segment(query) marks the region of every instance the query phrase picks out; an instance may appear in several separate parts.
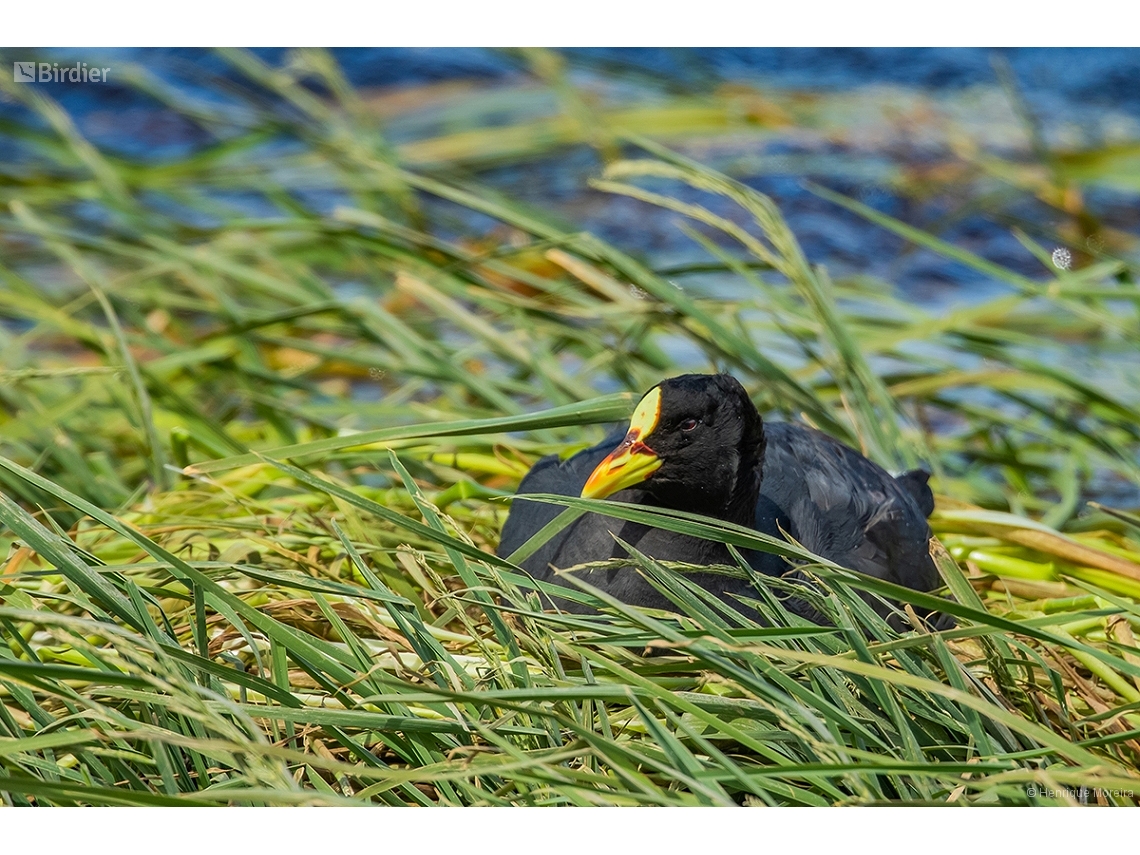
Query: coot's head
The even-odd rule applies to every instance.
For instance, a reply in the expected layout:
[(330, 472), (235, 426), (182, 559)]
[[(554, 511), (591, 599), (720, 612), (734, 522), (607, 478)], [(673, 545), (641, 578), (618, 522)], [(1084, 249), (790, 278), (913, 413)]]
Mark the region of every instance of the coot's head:
[(764, 434), (761, 419), (742, 385), (733, 376), (689, 374), (669, 379), (650, 389), (635, 408), (625, 440), (593, 471), (582, 492), (584, 498), (602, 498), (635, 485), (644, 490), (663, 506), (711, 515), (722, 515), (730, 502), (746, 494), (754, 504), (758, 483), (757, 464), (763, 453)]

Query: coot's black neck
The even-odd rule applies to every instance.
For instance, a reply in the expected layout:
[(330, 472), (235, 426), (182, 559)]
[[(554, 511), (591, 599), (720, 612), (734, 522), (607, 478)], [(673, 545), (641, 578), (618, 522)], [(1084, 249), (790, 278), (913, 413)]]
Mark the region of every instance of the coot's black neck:
[[(759, 498), (761, 475), (756, 455), (749, 455), (747, 459), (742, 459), (733, 487), (726, 502), (719, 507), (711, 508), (707, 500), (690, 503), (670, 502), (669, 507), (711, 517), (751, 529), (755, 528), (757, 503)], [(719, 542), (698, 537), (683, 537), (687, 550), (682, 556), (680, 545), (674, 545), (677, 559), (699, 564), (735, 564), (727, 547)]]
[(754, 528), (761, 483), (761, 462), (765, 445), (762, 439), (759, 444), (751, 443), (740, 455), (738, 468), (732, 477), (731, 488), (727, 483), (722, 486), (728, 493), (720, 492), (720, 501), (709, 501), (712, 497), (706, 492), (687, 493), (684, 497), (674, 494), (666, 504), (675, 508), (716, 518), (748, 528)]
[(722, 519), (749, 528), (755, 528), (756, 509), (762, 480), (762, 463), (766, 449), (767, 435), (762, 419), (750, 401), (746, 399), (743, 406), (745, 426), (738, 449), (739, 459), (735, 482), (729, 496)]
[(754, 457), (746, 466), (742, 464), (741, 468), (738, 472), (736, 484), (722, 514), (717, 514), (721, 519), (749, 528), (755, 528), (756, 508), (760, 490), (760, 468)]

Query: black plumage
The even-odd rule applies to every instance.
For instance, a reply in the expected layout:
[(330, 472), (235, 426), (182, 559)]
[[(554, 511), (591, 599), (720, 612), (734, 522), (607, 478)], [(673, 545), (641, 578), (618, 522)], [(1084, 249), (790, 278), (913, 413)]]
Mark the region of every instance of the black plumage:
[[(561, 462), (555, 454), (539, 460), (522, 481), (501, 535), (498, 555), (507, 557), (560, 512), (561, 506), (527, 501), (520, 496), (537, 492), (579, 497), (590, 481), (590, 489), (613, 500), (694, 512), (747, 526), (779, 538), (783, 530), (814, 553), (853, 570), (920, 591), (931, 591), (941, 583), (927, 546), (931, 533), (926, 518), (934, 506), (925, 471), (915, 470), (895, 477), (851, 448), (814, 429), (791, 423), (763, 423), (742, 385), (729, 375), (687, 375), (665, 381), (646, 394), (628, 430)], [(734, 563), (723, 544), (594, 514), (586, 514), (546, 543), (520, 565), (537, 579), (567, 585), (552, 569), (628, 555), (614, 535), (652, 558), (704, 565)], [(654, 608), (672, 606), (632, 565), (589, 574), (588, 581), (626, 603)], [(711, 573), (689, 575), (690, 579), (739, 607), (730, 594), (758, 596), (748, 581)], [(757, 552), (745, 555), (755, 570), (768, 575), (786, 575), (793, 569), (779, 556)], [(800, 600), (790, 600), (787, 605), (808, 617), (819, 618)], [(581, 610), (575, 603), (559, 599), (560, 609)], [(628, 472), (655, 466), (647, 475)]]

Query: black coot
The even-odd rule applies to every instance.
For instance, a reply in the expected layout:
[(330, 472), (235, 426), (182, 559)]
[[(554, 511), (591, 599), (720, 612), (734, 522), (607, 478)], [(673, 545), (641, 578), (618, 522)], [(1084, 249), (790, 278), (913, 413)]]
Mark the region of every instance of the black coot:
[[(764, 423), (742, 385), (730, 375), (681, 375), (651, 389), (636, 407), (627, 431), (561, 462), (554, 454), (540, 460), (523, 479), (517, 493), (541, 493), (602, 498), (700, 513), (781, 537), (781, 528), (813, 552), (842, 566), (919, 591), (940, 587), (940, 577), (927, 549), (931, 532), (925, 517), (934, 509), (926, 473), (915, 469), (896, 478), (851, 448), (814, 429), (790, 423)], [(723, 544), (594, 514), (585, 514), (521, 563), (538, 580), (568, 585), (552, 571), (586, 562), (627, 556), (614, 535), (653, 558), (708, 565), (734, 563)], [(671, 604), (631, 566), (591, 573), (586, 580), (624, 602), (652, 608), (671, 608)], [(515, 499), (503, 529), (498, 554), (505, 558), (563, 510), (560, 506)], [(711, 573), (688, 577), (740, 608), (730, 593), (757, 597), (749, 582)], [(769, 575), (787, 574), (792, 568), (780, 557), (758, 552), (746, 556), (755, 569)], [(803, 601), (791, 600), (788, 607), (814, 620), (819, 618)], [(583, 610), (571, 601), (559, 599), (558, 606), (567, 611)]]

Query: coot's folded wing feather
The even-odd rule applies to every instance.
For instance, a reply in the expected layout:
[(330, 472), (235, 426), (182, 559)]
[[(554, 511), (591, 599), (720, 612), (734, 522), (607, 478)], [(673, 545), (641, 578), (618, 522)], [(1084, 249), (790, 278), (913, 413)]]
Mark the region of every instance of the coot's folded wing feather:
[(919, 590), (931, 590), (939, 586), (939, 577), (927, 550), (930, 530), (924, 514), (923, 487), (930, 494), (918, 474), (907, 473), (902, 484), (882, 468), (841, 443), (818, 431), (791, 423), (767, 423), (761, 495), (778, 508), (780, 524), (807, 548), (849, 568)]

